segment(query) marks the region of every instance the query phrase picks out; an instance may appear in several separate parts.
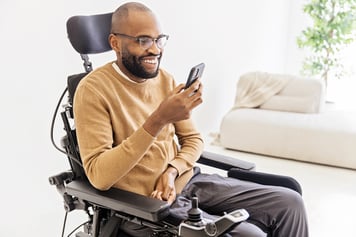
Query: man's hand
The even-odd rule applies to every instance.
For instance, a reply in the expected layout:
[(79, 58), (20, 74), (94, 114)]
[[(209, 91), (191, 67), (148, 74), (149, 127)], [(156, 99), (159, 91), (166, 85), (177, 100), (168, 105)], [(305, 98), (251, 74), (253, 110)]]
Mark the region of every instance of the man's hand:
[(170, 166), (166, 169), (166, 170), (160, 177), (157, 182), (155, 190), (152, 192), (151, 197), (156, 198), (160, 200), (166, 201), (170, 204), (174, 203), (173, 202), (176, 198), (176, 192), (174, 182), (178, 174), (178, 172), (174, 167)]
[(198, 79), (197, 81), (190, 86), (190, 87), (183, 91), (185, 85), (181, 84), (175, 88), (171, 96), (170, 96), (160, 104), (159, 108), (157, 109), (157, 113), (159, 114), (161, 119), (166, 123), (164, 124), (172, 123), (190, 118), (191, 112), (197, 106), (202, 103), (202, 85)]
[(159, 106), (147, 120), (143, 126), (145, 130), (153, 136), (156, 136), (159, 132), (166, 124), (173, 123), (190, 118), (191, 112), (193, 109), (202, 103), (202, 85), (199, 80), (196, 80), (190, 87), (184, 90), (185, 85), (183, 84), (178, 85), (173, 91), (171, 95), (162, 102)]

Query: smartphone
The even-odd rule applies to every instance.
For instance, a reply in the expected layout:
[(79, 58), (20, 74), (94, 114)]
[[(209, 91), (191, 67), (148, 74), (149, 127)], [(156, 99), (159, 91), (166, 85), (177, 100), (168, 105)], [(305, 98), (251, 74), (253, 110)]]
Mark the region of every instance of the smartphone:
[(205, 66), (204, 62), (199, 64), (191, 68), (186, 84), (184, 89), (186, 89), (190, 87), (198, 78), (202, 76)]

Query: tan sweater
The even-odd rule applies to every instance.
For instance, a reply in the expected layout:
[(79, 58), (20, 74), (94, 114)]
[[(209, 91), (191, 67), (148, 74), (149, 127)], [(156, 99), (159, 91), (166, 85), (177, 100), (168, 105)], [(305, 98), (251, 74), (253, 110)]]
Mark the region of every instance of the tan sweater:
[[(81, 81), (76, 91), (74, 102), (75, 123), (81, 156), (86, 173), (93, 186), (101, 190), (106, 190), (112, 187), (116, 187), (149, 196), (155, 188), (156, 181), (170, 164), (178, 170), (179, 175), (176, 180), (176, 190), (179, 194), (192, 175), (192, 168), (202, 151), (203, 143), (201, 136), (194, 127), (190, 119), (167, 125), (163, 128), (157, 137), (153, 137), (144, 130), (142, 126), (148, 117), (171, 92), (176, 85), (171, 75), (161, 69), (157, 77), (141, 83), (135, 83), (124, 78), (109, 63), (94, 71)], [(173, 135), (177, 135), (180, 146), (176, 145)]]

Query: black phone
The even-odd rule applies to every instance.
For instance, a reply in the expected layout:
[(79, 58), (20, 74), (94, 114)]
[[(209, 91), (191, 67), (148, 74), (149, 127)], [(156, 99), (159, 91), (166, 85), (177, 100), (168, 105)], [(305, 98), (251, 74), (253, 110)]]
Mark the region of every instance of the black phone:
[(186, 89), (190, 87), (198, 78), (202, 76), (205, 66), (204, 62), (199, 64), (191, 68), (186, 84), (184, 89)]

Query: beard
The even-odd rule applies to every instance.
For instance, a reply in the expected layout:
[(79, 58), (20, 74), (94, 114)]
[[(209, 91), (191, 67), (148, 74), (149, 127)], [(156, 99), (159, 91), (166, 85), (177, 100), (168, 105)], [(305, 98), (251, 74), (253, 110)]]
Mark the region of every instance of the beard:
[(161, 59), (162, 54), (160, 54), (160, 56), (158, 60), (158, 65), (156, 70), (152, 72), (146, 70), (142, 64), (141, 65), (141, 61), (144, 57), (151, 56), (156, 56), (158, 55), (148, 54), (150, 55), (140, 56), (142, 57), (135, 56), (126, 51), (122, 53), (122, 63), (131, 74), (139, 78), (149, 79), (157, 76), (159, 71), (159, 67)]

